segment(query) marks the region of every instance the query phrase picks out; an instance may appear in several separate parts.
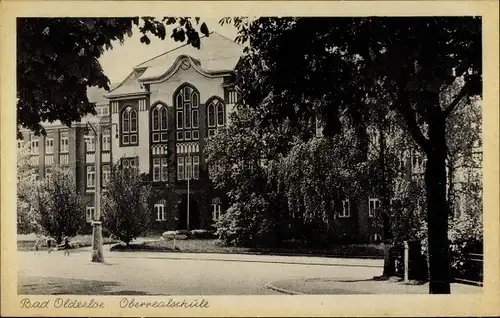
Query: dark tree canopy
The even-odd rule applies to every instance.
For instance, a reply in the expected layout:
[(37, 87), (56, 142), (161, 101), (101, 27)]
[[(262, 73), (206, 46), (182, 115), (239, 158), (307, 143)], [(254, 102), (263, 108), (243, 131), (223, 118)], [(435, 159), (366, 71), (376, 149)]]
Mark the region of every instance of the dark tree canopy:
[[(103, 71), (98, 59), (107, 50), (112, 49), (112, 42), (117, 40), (122, 44), (126, 36), (132, 36), (133, 26), (138, 26), (141, 37), (141, 43), (150, 44), (149, 36), (156, 36), (164, 41), (167, 35), (167, 26), (175, 25), (170, 38), (176, 41), (181, 41), (199, 48), (200, 44), (200, 36), (195, 27), (200, 23), (199, 18), (178, 18), (166, 17), (160, 20), (150, 17), (134, 18), (18, 18), (17, 26), (17, 125), (39, 133), (45, 132), (39, 123), (46, 121), (51, 122), (58, 120), (69, 126), (72, 122), (80, 120), (83, 115), (96, 112), (87, 97), (87, 87), (96, 86), (109, 90), (109, 81)], [(208, 29), (204, 22), (199, 27), (200, 32), (208, 37)]]
[[(481, 17), (371, 17), (347, 18), (261, 18), (251, 21), (243, 18), (226, 18), (221, 22), (239, 24), (239, 41), (250, 43), (239, 69), (237, 85), (243, 94), (239, 107), (250, 107), (262, 110), (263, 124), (268, 125), (288, 121), (293, 129), (301, 128), (300, 122), (312, 121), (317, 115), (325, 123), (324, 134), (330, 136), (342, 132), (340, 117), (347, 114), (361, 137), (373, 118), (373, 103), (387, 103), (387, 110), (395, 112), (401, 124), (427, 158), (425, 176), (429, 246), (430, 293), (450, 293), (450, 285), (447, 228), (448, 207), (446, 201), (446, 155), (447, 151), (446, 128), (447, 118), (464, 99), (469, 99), (482, 94), (482, 68)], [(456, 93), (444, 104), (441, 94), (453, 85), (458, 85)]]

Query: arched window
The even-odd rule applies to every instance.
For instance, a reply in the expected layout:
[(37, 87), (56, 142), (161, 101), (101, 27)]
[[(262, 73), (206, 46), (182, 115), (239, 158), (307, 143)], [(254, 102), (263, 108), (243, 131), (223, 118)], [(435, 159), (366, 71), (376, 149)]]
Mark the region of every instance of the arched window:
[(122, 111), (121, 116), (121, 145), (123, 146), (138, 145), (138, 133), (137, 135), (138, 128), (137, 115), (137, 111), (130, 106), (128, 106)]
[(347, 218), (350, 217), (350, 203), (348, 198), (344, 198), (346, 199), (342, 200), (342, 209), (339, 213), (339, 217)]
[(192, 86), (186, 84), (177, 91), (174, 100), (175, 99), (177, 136), (177, 140), (199, 140), (199, 114), (198, 110), (199, 104), (199, 92)]
[(168, 141), (168, 133), (167, 129), (168, 127), (167, 123), (168, 121), (167, 106), (163, 104), (159, 103), (153, 107), (151, 111), (152, 131), (153, 131), (152, 136), (152, 143), (160, 142), (164, 142)]
[(165, 200), (162, 200), (154, 204), (154, 208), (156, 215), (156, 221), (165, 221), (166, 219)]
[(207, 104), (207, 119), (208, 133), (208, 137), (211, 137), (216, 134), (217, 127), (221, 127), (225, 126), (226, 119), (225, 112), (225, 105), (223, 101), (217, 98), (216, 98)]
[(212, 200), (212, 205), (211, 203), (212, 209), (212, 218), (215, 222), (216, 221), (220, 218), (221, 214), (221, 203), (220, 198), (217, 197)]
[(152, 112), (152, 121), (153, 131), (158, 131), (160, 126), (159, 123), (159, 110), (156, 108), (154, 108)]

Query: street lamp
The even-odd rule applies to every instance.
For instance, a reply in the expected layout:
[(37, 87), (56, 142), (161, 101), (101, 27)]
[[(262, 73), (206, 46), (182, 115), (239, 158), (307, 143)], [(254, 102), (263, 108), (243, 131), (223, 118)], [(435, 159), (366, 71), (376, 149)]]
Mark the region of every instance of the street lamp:
[(193, 173), (192, 172), (192, 165), (190, 147), (188, 144), (188, 161), (190, 164), (188, 169), (186, 164), (187, 187), (187, 229), (189, 232), (190, 214), (190, 181), (191, 175), (189, 172)]
[(103, 245), (102, 228), (100, 203), (101, 189), (101, 158), (102, 160), (101, 145), (102, 131), (111, 129), (113, 125), (116, 125), (118, 131), (118, 127), (116, 123), (111, 123), (101, 124), (98, 118), (95, 117), (87, 122), (87, 126), (93, 130), (95, 137), (95, 158), (94, 162), (95, 166), (95, 175), (96, 175), (94, 204), (95, 210), (92, 219), (92, 248), (91, 261), (100, 263), (104, 262), (103, 253)]

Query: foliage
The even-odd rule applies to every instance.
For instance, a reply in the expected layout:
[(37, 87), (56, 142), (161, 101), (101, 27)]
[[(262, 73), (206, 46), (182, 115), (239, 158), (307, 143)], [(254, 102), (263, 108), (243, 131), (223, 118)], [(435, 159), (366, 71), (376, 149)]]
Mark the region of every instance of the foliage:
[(109, 90), (109, 81), (97, 59), (107, 50), (112, 49), (114, 41), (124, 42), (126, 36), (132, 36), (133, 27), (137, 26), (142, 35), (140, 42), (148, 44), (152, 35), (164, 40), (167, 34), (167, 27), (173, 27), (171, 37), (176, 41), (181, 41), (199, 48), (201, 39), (194, 26), (200, 25), (200, 32), (208, 36), (208, 29), (205, 23), (199, 24), (199, 18), (181, 18), (165, 17), (160, 20), (150, 17), (133, 17), (125, 18), (17, 18), (17, 111), (18, 125), (30, 129), (36, 133), (45, 132), (40, 122), (60, 120), (64, 124), (70, 126), (72, 122), (79, 121), (81, 117), (89, 113), (95, 114), (94, 107), (88, 102), (87, 87), (96, 86)]
[(103, 227), (113, 235), (128, 245), (130, 241), (145, 233), (150, 225), (151, 197), (151, 186), (143, 182), (143, 177), (138, 173), (137, 169), (131, 168), (122, 168), (117, 164), (111, 165), (111, 172), (110, 179), (107, 185), (107, 190), (102, 197), (102, 213)]
[(263, 129), (257, 129), (259, 118), (256, 112), (249, 109), (241, 109), (231, 115), (231, 124), (225, 129), (219, 130), (218, 134), (208, 141), (205, 150), (207, 161), (215, 187), (227, 193), (230, 207), (216, 225), (217, 229), (216, 235), (227, 243), (233, 245), (266, 244), (274, 244), (282, 231), (277, 230), (280, 224), (278, 215), (285, 212), (275, 207), (281, 202), (278, 198), (277, 189), (269, 173), (274, 161), (289, 147), (288, 136), (278, 132), (280, 128), (274, 127)]
[(37, 191), (39, 187), (39, 181), (35, 181), (30, 179), (29, 171), (30, 167), (30, 150), (26, 143), (18, 150), (17, 157), (17, 175), (18, 179), (16, 184), (17, 188), (17, 230), (18, 234), (29, 234), (40, 229), (34, 224), (40, 218), (37, 212), (39, 203), (38, 200)]
[(85, 213), (83, 207), (81, 196), (75, 192), (76, 186), (74, 175), (69, 171), (55, 167), (52, 170), (51, 178), (43, 180), (37, 192), (39, 202), (38, 211), (40, 218), (39, 222), (44, 231), (49, 235), (55, 238), (59, 244), (64, 236), (73, 236), (79, 233), (85, 223)]
[[(376, 100), (387, 99), (389, 108), (395, 111), (400, 121), (416, 144), (427, 155), (427, 166), (425, 175), (429, 240), (430, 293), (449, 293), (448, 249), (447, 232), (446, 172), (445, 165), (447, 143), (445, 129), (447, 119), (462, 100), (481, 94), (481, 19), (476, 17), (442, 17), (408, 18), (365, 17), (361, 18), (261, 18), (250, 22), (243, 20), (239, 29), (240, 39), (251, 44), (242, 62), (242, 70), (239, 74), (238, 86), (244, 93), (240, 103), (258, 109), (272, 109), (272, 112), (263, 112), (263, 124), (287, 121), (294, 123), (312, 119), (319, 114), (325, 125), (324, 133), (328, 136), (341, 132), (340, 114), (346, 113), (357, 127), (365, 126), (367, 119), (368, 101), (372, 98)], [(446, 105), (441, 104), (440, 92), (457, 82), (463, 83)]]
[(291, 215), (300, 217), (305, 224), (314, 223), (327, 223), (332, 224), (336, 215), (335, 211), (341, 208), (342, 200), (357, 197), (362, 189), (362, 180), (366, 179), (366, 163), (357, 161), (359, 149), (353, 146), (352, 137), (347, 131), (342, 137), (338, 136), (332, 139), (326, 138), (315, 138), (307, 142), (297, 142), (282, 162), (279, 169), (281, 186), (286, 195)]

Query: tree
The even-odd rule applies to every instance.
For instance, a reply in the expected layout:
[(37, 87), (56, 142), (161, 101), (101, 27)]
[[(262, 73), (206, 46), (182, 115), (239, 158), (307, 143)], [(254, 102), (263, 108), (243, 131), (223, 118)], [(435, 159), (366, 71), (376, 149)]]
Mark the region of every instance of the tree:
[(367, 166), (365, 161), (359, 161), (359, 154), (362, 150), (355, 146), (354, 130), (346, 130), (344, 133), (330, 138), (314, 138), (306, 142), (298, 141), (282, 161), (279, 166), (279, 181), (287, 199), (289, 212), (293, 217), (295, 223), (300, 225), (299, 231), (306, 231), (305, 239), (312, 246), (325, 245), (342, 240), (344, 234), (337, 231), (337, 213), (343, 209), (344, 204), (354, 204), (363, 193), (363, 182), (367, 177)]
[(214, 186), (227, 194), (230, 203), (230, 207), (217, 223), (217, 233), (222, 240), (232, 245), (269, 244), (277, 244), (280, 240), (280, 219), (280, 215), (285, 211), (275, 208), (279, 201), (277, 192), (269, 172), (270, 164), (278, 158), (280, 153), (289, 148), (286, 134), (279, 134), (275, 128), (256, 129), (259, 119), (255, 111), (248, 109), (242, 109), (232, 114), (229, 127), (218, 131), (217, 135), (207, 142), (205, 149), (209, 171)]
[[(257, 109), (272, 106), (273, 112), (266, 114), (264, 122), (278, 122), (286, 119), (292, 122), (320, 114), (326, 121), (324, 133), (328, 135), (338, 133), (340, 129), (339, 113), (347, 112), (359, 128), (366, 122), (367, 98), (388, 98), (391, 102), (388, 106), (397, 113), (399, 120), (406, 126), (408, 133), (427, 159), (425, 172), (429, 257), (430, 293), (450, 293), (450, 284), (448, 246), (448, 207), (446, 199), (446, 121), (461, 101), (481, 94), (481, 19), (477, 17), (465, 17), (387, 18), (369, 17), (362, 18), (261, 18), (250, 22), (240, 21), (239, 35), (241, 40), (251, 44), (246, 50), (247, 54), (242, 61), (238, 84), (244, 94), (240, 103)], [(440, 96), (444, 89), (460, 81), (460, 87), (447, 104), (442, 103)]]
[(85, 223), (85, 213), (83, 207), (81, 196), (75, 190), (76, 188), (75, 179), (72, 173), (66, 170), (54, 166), (51, 174), (51, 178), (43, 180), (36, 194), (39, 202), (38, 211), (40, 218), (40, 225), (49, 235), (55, 238), (59, 244), (62, 240), (63, 236), (74, 236), (81, 230)]
[(30, 150), (28, 145), (23, 143), (18, 149), (17, 154), (17, 199), (17, 230), (19, 234), (30, 234), (36, 230), (34, 223), (38, 218), (37, 212), (38, 202), (36, 193), (39, 186), (39, 181), (31, 180), (29, 173), (30, 165)]
[(135, 168), (123, 168), (116, 164), (111, 165), (111, 176), (102, 197), (102, 216), (104, 229), (128, 245), (130, 241), (145, 233), (150, 224), (151, 186), (145, 183), (143, 178)]
[(87, 87), (96, 86), (109, 90), (109, 81), (97, 59), (106, 51), (113, 48), (113, 41), (123, 42), (126, 36), (132, 36), (133, 26), (138, 26), (141, 37), (141, 43), (150, 44), (149, 36), (156, 36), (164, 41), (168, 27), (173, 27), (171, 37), (176, 41), (181, 41), (198, 48), (200, 47), (200, 37), (194, 26), (200, 25), (199, 31), (208, 37), (208, 29), (205, 23), (199, 24), (199, 19), (165, 17), (160, 20), (150, 17), (133, 17), (125, 18), (17, 18), (17, 114), (18, 126), (25, 127), (37, 133), (45, 133), (41, 123), (45, 121), (52, 122), (58, 120), (68, 126), (88, 113), (95, 114), (94, 107), (88, 102)]

